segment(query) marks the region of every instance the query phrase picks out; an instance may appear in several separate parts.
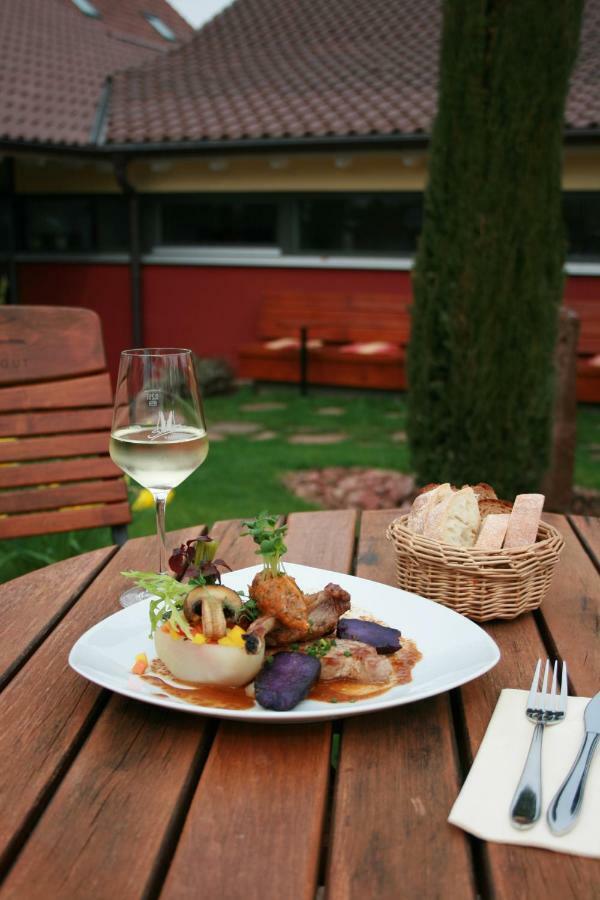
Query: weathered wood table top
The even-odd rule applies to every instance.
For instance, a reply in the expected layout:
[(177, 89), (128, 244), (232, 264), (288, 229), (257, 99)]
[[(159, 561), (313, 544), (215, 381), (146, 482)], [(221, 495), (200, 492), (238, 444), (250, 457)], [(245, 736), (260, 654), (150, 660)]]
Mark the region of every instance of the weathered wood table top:
[[(295, 900), (299, 898), (502, 898), (597, 898), (600, 894), (600, 862), (535, 849), (483, 843), (445, 821), (482, 738), (502, 687), (529, 687), (534, 660), (547, 654), (568, 659), (572, 693), (589, 696), (600, 690), (600, 593), (599, 588), (600, 520), (546, 516), (565, 536), (566, 547), (550, 591), (539, 612), (485, 626), (503, 652), (501, 662), (490, 672), (461, 689), (392, 710), (329, 723), (286, 726), (248, 725), (167, 710), (113, 695), (77, 675), (67, 664), (68, 651), (83, 631), (118, 609), (117, 597), (127, 584), (120, 571), (154, 567), (155, 539), (137, 538), (118, 548), (101, 549), (30, 574), (1, 586), (0, 696), (0, 857), (3, 877), (2, 898), (79, 900), (200, 897), (204, 900)], [(394, 511), (291, 513), (286, 559), (394, 584), (393, 555), (384, 533)], [(211, 531), (221, 542), (220, 553), (235, 569), (255, 564), (254, 546), (240, 535), (239, 521), (219, 522)], [(198, 527), (170, 534), (170, 547), (200, 532)]]

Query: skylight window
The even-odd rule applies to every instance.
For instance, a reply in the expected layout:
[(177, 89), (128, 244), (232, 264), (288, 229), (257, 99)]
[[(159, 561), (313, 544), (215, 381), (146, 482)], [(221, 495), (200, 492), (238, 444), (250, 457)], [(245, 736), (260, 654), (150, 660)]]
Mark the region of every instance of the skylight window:
[(149, 13), (144, 13), (144, 16), (151, 26), (165, 39), (171, 41), (176, 41), (176, 36), (172, 30), (157, 16)]
[(97, 8), (88, 0), (71, 0), (74, 4), (81, 12), (90, 17), (97, 18), (101, 18), (101, 14)]

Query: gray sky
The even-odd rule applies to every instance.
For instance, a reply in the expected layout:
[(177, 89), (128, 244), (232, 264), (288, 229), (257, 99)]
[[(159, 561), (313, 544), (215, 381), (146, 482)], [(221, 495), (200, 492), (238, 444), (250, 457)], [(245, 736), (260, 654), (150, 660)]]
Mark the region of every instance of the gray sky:
[(171, 6), (175, 8), (193, 27), (198, 28), (232, 2), (232, 0), (168, 0)]

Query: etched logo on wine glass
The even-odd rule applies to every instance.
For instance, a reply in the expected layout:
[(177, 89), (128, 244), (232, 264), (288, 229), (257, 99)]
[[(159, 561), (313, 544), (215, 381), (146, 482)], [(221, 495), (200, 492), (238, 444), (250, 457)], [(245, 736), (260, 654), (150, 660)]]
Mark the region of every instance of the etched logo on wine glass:
[(158, 415), (158, 419), (156, 424), (153, 429), (149, 432), (148, 437), (149, 440), (154, 440), (166, 435), (174, 433), (178, 431), (178, 424), (175, 420), (175, 416), (174, 411), (170, 411), (167, 415), (161, 410)]

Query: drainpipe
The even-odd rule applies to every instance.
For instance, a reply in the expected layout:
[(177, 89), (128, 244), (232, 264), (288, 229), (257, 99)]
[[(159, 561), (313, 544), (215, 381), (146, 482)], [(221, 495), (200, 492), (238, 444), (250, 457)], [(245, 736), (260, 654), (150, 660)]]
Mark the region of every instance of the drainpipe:
[(15, 304), (19, 303), (18, 290), (18, 281), (16, 259), (16, 199), (15, 195), (14, 158), (9, 156), (4, 160), (5, 172), (5, 186), (7, 203), (9, 212), (8, 219), (8, 259), (7, 263), (8, 269), (8, 304)]
[(143, 338), (143, 303), (141, 283), (141, 254), (139, 196), (127, 176), (127, 168), (129, 160), (122, 156), (118, 156), (113, 159), (113, 166), (116, 180), (127, 199), (128, 210), (131, 292), (130, 296), (132, 316), (133, 347), (142, 347), (144, 343)]

